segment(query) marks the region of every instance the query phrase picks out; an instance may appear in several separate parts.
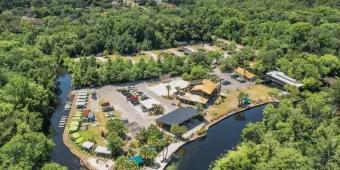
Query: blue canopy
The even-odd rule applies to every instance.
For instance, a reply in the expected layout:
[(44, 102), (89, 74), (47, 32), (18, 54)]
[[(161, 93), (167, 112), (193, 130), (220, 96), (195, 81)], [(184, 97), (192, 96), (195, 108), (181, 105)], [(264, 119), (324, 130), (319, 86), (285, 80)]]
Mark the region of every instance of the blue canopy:
[(134, 162), (138, 165), (142, 165), (144, 162), (143, 158), (141, 156), (137, 155), (135, 156), (130, 158), (129, 160), (130, 160)]

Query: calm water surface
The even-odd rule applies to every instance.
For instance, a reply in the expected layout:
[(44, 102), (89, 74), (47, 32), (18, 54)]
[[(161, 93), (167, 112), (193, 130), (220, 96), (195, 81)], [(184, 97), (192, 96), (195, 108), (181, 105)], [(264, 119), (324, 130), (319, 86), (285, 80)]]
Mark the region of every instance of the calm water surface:
[(58, 80), (59, 84), (60, 82), (59, 88), (61, 92), (58, 96), (59, 99), (59, 103), (56, 110), (53, 114), (53, 116), (51, 119), (51, 123), (54, 133), (53, 140), (56, 145), (53, 150), (50, 160), (52, 161), (60, 164), (67, 167), (71, 170), (76, 170), (81, 169), (80, 162), (80, 161), (76, 156), (72, 154), (68, 148), (64, 145), (63, 140), (63, 134), (64, 128), (57, 127), (59, 126), (59, 123), (62, 116), (67, 116), (67, 113), (64, 112), (64, 107), (67, 101), (69, 92), (72, 90), (71, 79), (70, 75), (69, 74), (65, 74), (61, 76), (60, 76)]
[(168, 168), (176, 166), (178, 170), (205, 170), (209, 169), (211, 162), (217, 159), (221, 154), (225, 154), (229, 150), (234, 149), (239, 142), (240, 144), (240, 136), (243, 129), (247, 123), (252, 122), (256, 122), (261, 121), (263, 116), (262, 112), (265, 106), (256, 107), (225, 119), (217, 124), (209, 128), (207, 136), (204, 138), (190, 143), (184, 146), (177, 152), (172, 164)]

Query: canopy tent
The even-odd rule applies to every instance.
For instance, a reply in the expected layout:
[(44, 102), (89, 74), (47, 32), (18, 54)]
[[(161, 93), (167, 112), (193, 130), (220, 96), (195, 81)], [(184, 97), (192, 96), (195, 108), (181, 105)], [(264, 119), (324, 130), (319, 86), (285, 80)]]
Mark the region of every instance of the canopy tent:
[(71, 133), (75, 132), (79, 130), (79, 127), (75, 126), (70, 126), (68, 129), (70, 133)]
[(94, 143), (89, 141), (85, 141), (81, 146), (85, 149), (90, 150), (94, 145)]
[(79, 126), (80, 125), (79, 121), (72, 121), (70, 124), (70, 126)]
[(144, 162), (143, 158), (141, 156), (137, 155), (128, 159), (134, 162), (138, 165), (142, 165)]
[(78, 117), (79, 115), (79, 117), (83, 115), (82, 114), (80, 111), (77, 111), (74, 116), (74, 117)]
[(69, 128), (68, 128), (70, 133), (75, 132), (79, 130), (79, 125), (80, 125), (79, 121), (73, 121), (69, 124)]
[(73, 119), (72, 120), (76, 122), (79, 122), (81, 119), (81, 117), (73, 117)]
[(251, 104), (251, 99), (248, 97), (244, 97), (242, 100), (242, 104), (247, 105)]
[(101, 146), (97, 146), (94, 152), (98, 154), (111, 155), (111, 151), (106, 147)]
[(80, 137), (80, 135), (77, 131), (76, 133), (72, 133), (71, 136), (72, 139), (76, 139)]
[(84, 138), (82, 137), (78, 137), (80, 138), (76, 139), (75, 143), (78, 144), (82, 143), (84, 140)]

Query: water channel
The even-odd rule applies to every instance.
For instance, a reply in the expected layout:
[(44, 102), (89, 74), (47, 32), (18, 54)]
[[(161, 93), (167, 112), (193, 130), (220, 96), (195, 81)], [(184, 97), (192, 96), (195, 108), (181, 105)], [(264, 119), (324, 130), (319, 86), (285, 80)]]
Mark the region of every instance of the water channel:
[(66, 74), (62, 75), (58, 78), (60, 93), (58, 96), (59, 102), (55, 112), (53, 114), (52, 118), (50, 119), (52, 128), (53, 128), (53, 140), (56, 146), (54, 148), (51, 154), (50, 161), (55, 162), (67, 167), (71, 170), (76, 170), (81, 169), (80, 162), (80, 160), (76, 156), (72, 154), (65, 144), (63, 142), (63, 135), (64, 127), (60, 126), (62, 122), (61, 123), (62, 118), (66, 118), (68, 114), (64, 111), (64, 107), (68, 99), (68, 95), (72, 88), (71, 82), (71, 78), (69, 74)]
[(224, 154), (229, 150), (234, 149), (240, 141), (242, 131), (246, 125), (250, 122), (257, 122), (262, 120), (263, 115), (262, 113), (265, 106), (263, 105), (245, 111), (232, 116), (225, 119), (215, 125), (210, 127), (205, 138), (194, 141), (185, 145), (180, 149), (176, 152), (172, 163), (168, 167), (167, 169), (190, 170), (208, 170), (211, 163), (215, 160), (220, 156)]

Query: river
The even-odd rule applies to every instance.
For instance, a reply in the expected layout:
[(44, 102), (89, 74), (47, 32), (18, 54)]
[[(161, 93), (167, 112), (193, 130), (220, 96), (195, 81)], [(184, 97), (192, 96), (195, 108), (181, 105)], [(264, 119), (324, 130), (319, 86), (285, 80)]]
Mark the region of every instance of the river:
[(53, 127), (53, 140), (55, 144), (55, 146), (51, 154), (50, 159), (53, 162), (55, 162), (67, 167), (71, 170), (76, 170), (81, 169), (80, 162), (80, 161), (76, 156), (72, 154), (65, 144), (63, 142), (63, 135), (64, 127), (59, 127), (60, 120), (61, 120), (63, 116), (67, 116), (68, 114), (64, 112), (64, 107), (68, 99), (68, 95), (70, 91), (71, 93), (72, 87), (71, 82), (71, 78), (69, 74), (64, 74), (58, 78), (60, 93), (58, 96), (59, 102), (55, 112), (53, 114), (51, 120), (50, 118), (52, 129)]
[(263, 115), (262, 113), (265, 106), (263, 105), (245, 111), (232, 116), (225, 119), (215, 125), (210, 127), (205, 138), (194, 141), (185, 145), (175, 153), (175, 157), (172, 162), (167, 169), (190, 170), (205, 170), (209, 169), (211, 162), (217, 159), (220, 155), (224, 154), (229, 150), (234, 149), (240, 141), (241, 137), (241, 133), (245, 126), (250, 122), (257, 122), (262, 120)]

